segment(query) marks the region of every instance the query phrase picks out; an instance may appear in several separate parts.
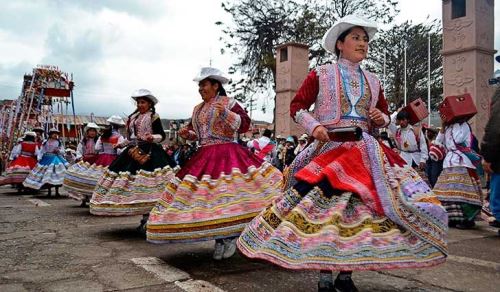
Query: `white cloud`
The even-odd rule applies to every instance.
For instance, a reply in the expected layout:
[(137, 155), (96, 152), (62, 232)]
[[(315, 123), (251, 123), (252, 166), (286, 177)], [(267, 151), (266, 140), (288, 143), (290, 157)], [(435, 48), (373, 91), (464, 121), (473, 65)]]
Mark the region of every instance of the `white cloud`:
[[(128, 95), (136, 88), (149, 88), (161, 99), (156, 109), (164, 118), (185, 118), (190, 116), (193, 106), (200, 101), (196, 84), (191, 80), (201, 66), (207, 66), (211, 60), (213, 65), (227, 71), (233, 60), (229, 55), (219, 55), (221, 44), (218, 40), (221, 35), (220, 27), (213, 24), (219, 20), (227, 21), (231, 18), (220, 8), (220, 0), (197, 1), (193, 0), (144, 0), (69, 1), (57, 0), (33, 1), (26, 0), (4, 2), (0, 14), (0, 51), (2, 55), (0, 62), (0, 98), (14, 98), (19, 94), (23, 73), (28, 72), (38, 64), (47, 63), (58, 66), (64, 71), (74, 73), (76, 110), (81, 113), (93, 112), (97, 115), (128, 114), (135, 108)], [(432, 19), (441, 17), (441, 0), (422, 0), (418, 1), (402, 0), (400, 4), (401, 12), (397, 19), (397, 24), (409, 18), (416, 23), (426, 21), (428, 15)], [(259, 99), (253, 119), (272, 120), (272, 97)], [(264, 102), (268, 104), (268, 111), (264, 115), (260, 110)], [(500, 48), (500, 36), (495, 39), (496, 48)], [(500, 18), (494, 23), (500, 28)], [(495, 9), (499, 16), (500, 4)]]

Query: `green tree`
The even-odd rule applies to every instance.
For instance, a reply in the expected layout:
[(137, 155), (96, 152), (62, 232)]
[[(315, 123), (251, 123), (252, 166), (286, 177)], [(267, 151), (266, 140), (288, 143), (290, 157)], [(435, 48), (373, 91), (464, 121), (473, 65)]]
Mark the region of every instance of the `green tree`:
[(226, 24), (219, 21), (215, 23), (221, 26), (225, 37), (221, 38), (224, 44), (221, 53), (230, 53), (237, 56), (237, 60), (231, 67), (229, 73), (239, 77), (232, 83), (230, 90), (237, 99), (243, 102), (254, 94), (264, 92), (274, 87), (276, 71), (275, 56), (275, 49), (277, 45), (287, 42), (298, 42), (310, 45), (310, 58), (311, 67), (324, 62), (331, 56), (321, 48), (321, 40), (324, 33), (337, 19), (350, 14), (361, 14), (382, 23), (389, 23), (398, 12), (397, 1), (387, 0), (345, 0), (327, 1), (319, 0), (301, 1), (269, 0), (241, 0), (222, 3), (222, 8), (232, 16), (232, 23)]
[(406, 43), (407, 49), (407, 102), (420, 97), (427, 102), (428, 58), (428, 38), (430, 35), (431, 47), (431, 106), (434, 110), (442, 99), (442, 58), (440, 54), (442, 47), (442, 40), (441, 27), (439, 22), (435, 21), (429, 24), (413, 24), (408, 21), (379, 33), (376, 39), (370, 43), (370, 47), (369, 58), (367, 64), (369, 69), (378, 75), (383, 80), (384, 56), (385, 54), (385, 67), (386, 71), (384, 88), (386, 97), (396, 108), (403, 104), (404, 100), (404, 48)]

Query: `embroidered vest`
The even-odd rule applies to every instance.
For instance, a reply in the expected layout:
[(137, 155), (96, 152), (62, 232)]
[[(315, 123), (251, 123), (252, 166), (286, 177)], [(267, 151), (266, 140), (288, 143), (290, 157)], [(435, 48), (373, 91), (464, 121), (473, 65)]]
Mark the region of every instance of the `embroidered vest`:
[[(349, 107), (349, 103), (342, 90), (342, 84), (341, 75), (337, 64), (328, 64), (319, 67), (315, 70), (318, 74), (319, 84), (319, 92), (315, 104), (313, 114), (316, 120), (325, 126), (330, 127), (353, 126), (359, 126), (366, 131), (371, 127), (366, 123), (360, 122), (359, 119), (352, 118), (349, 122), (349, 117), (342, 118), (342, 115), (345, 114), (346, 106)], [(377, 77), (373, 74), (365, 70), (361, 70), (367, 83), (368, 90), (362, 100), (366, 98), (369, 93), (370, 96), (369, 109), (375, 108), (378, 101), (380, 90), (380, 83)], [(341, 117), (343, 121), (341, 123)]]
[(34, 157), (37, 145), (37, 143), (35, 142), (22, 142), (21, 145), (21, 155), (30, 157)]
[[(215, 108), (211, 105), (207, 112), (208, 117), (203, 117), (199, 116), (201, 110), (205, 102), (196, 105), (193, 111), (193, 127), (198, 137), (202, 137), (202, 131), (207, 131), (208, 139), (218, 140), (221, 142), (232, 142), (234, 138), (235, 131), (231, 128), (229, 124), (224, 121), (222, 117), (215, 116)], [(222, 102), (225, 106), (229, 110), (235, 106), (236, 100), (232, 98), (224, 96), (217, 97), (217, 101)], [(208, 123), (206, 124), (204, 123), (205, 119)]]

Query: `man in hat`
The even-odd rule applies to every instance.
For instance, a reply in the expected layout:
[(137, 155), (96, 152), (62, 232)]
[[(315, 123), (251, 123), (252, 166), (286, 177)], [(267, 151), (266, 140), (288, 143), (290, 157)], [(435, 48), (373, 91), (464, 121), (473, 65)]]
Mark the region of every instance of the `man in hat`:
[[(490, 174), (490, 186), (489, 205), (495, 219), (494, 221), (490, 222), (490, 225), (497, 228), (500, 228), (500, 150), (500, 87), (497, 87), (491, 101), (491, 108), (490, 117), (485, 128), (485, 132), (481, 146), (481, 151), (484, 161), (483, 165), (486, 172)], [(496, 56), (496, 60), (500, 63), (500, 56)]]
[(406, 161), (407, 165), (418, 168), (424, 171), (428, 157), (428, 151), (425, 137), (422, 133), (421, 129), (413, 126), (409, 124), (410, 117), (408, 113), (404, 111), (400, 111), (391, 115), (391, 122), (389, 125), (389, 129), (393, 134), (395, 138), (396, 146), (399, 151), (401, 157)]

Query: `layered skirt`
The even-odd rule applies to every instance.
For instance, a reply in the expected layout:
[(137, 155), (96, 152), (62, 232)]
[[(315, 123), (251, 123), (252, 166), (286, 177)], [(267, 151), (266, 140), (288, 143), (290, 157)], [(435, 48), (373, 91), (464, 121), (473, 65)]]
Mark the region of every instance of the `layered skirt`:
[(118, 156), (111, 154), (100, 154), (94, 159), (95, 163), (88, 162), (83, 160), (69, 167), (65, 176), (63, 186), (69, 196), (77, 200), (82, 200), (88, 202), (92, 196), (93, 191), (98, 181), (111, 163)]
[(449, 168), (444, 168), (439, 177), (433, 190), (448, 212), (449, 221), (452, 223), (463, 223), (467, 221), (474, 221), (474, 218), (480, 213), (482, 205), (482, 191), (479, 177), (474, 169), (463, 167), (451, 167)]
[(127, 147), (111, 164), (99, 179), (93, 192), (90, 202), (90, 212), (95, 215), (106, 216), (127, 216), (148, 214), (162, 194), (166, 184), (175, 177), (175, 172), (178, 170), (172, 168), (173, 164), (169, 159), (166, 153), (159, 144), (153, 143), (145, 143), (138, 146), (146, 153), (150, 153), (150, 159), (142, 165), (137, 162), (127, 153), (132, 146)]
[(21, 184), (26, 178), (30, 173), (32, 169), (36, 166), (37, 162), (36, 158), (34, 157), (20, 155), (20, 156), (13, 160), (6, 169), (4, 176), (0, 177), (0, 185), (17, 184)]
[(151, 212), (147, 224), (147, 240), (154, 243), (189, 242), (235, 237), (240, 234), (246, 225), (279, 195), (282, 184), (282, 175), (280, 171), (267, 162), (263, 161), (248, 150), (235, 143), (228, 143), (215, 145), (204, 146), (193, 156), (172, 181), (168, 183), (163, 195)]
[(362, 141), (341, 143), (333, 142), (322, 144), (315, 142), (298, 156), (286, 174), (286, 189), (284, 194), (249, 223), (237, 242), (239, 250), (248, 257), (265, 260), (288, 269), (338, 270), (345, 271), (428, 267), (444, 262), (446, 257), (447, 214), (428, 186), (411, 167), (407, 167), (400, 157), (388, 148), (380, 144), (371, 136), (364, 134)]
[(65, 173), (69, 164), (62, 156), (51, 153), (45, 153), (42, 158), (26, 178), (23, 183), (24, 187), (35, 189), (41, 189), (44, 185), (51, 186), (59, 186), (63, 184)]

